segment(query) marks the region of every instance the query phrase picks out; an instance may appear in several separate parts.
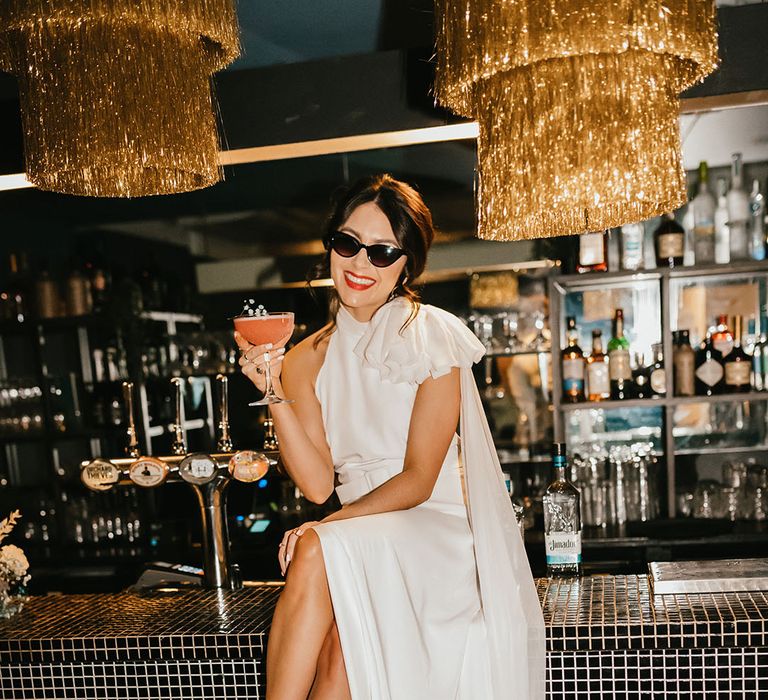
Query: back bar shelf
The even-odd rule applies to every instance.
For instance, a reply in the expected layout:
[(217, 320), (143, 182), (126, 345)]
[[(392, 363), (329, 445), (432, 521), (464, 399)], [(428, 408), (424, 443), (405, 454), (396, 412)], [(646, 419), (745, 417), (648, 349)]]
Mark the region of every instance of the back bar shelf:
[[(755, 334), (768, 331), (761, 323), (768, 307), (768, 261), (738, 261), (730, 264), (575, 274), (551, 274), (549, 280), (550, 318), (553, 357), (552, 368), (554, 434), (557, 441), (604, 440), (611, 432), (604, 429), (589, 431), (589, 416), (598, 416), (600, 421), (620, 424), (622, 420), (634, 421), (636, 435), (659, 436), (653, 450), (665, 462), (664, 487), (658, 494), (660, 504), (665, 499), (668, 518), (679, 515), (676, 495), (681, 458), (689, 460), (704, 455), (711, 459), (742, 459), (768, 456), (768, 390), (718, 394), (711, 396), (674, 396), (672, 331), (680, 329), (690, 329), (692, 346), (695, 350), (716, 313), (739, 314), (756, 322)], [(579, 343), (587, 355), (591, 328), (602, 328), (605, 345), (615, 308), (624, 308), (631, 320), (626, 323), (631, 351), (639, 350), (647, 354), (652, 343), (660, 343), (663, 351), (666, 384), (664, 395), (640, 399), (563, 402), (560, 354), (566, 343), (566, 316), (577, 316)], [(698, 409), (702, 414), (718, 412), (729, 430), (697, 433), (700, 444), (683, 443), (683, 438), (692, 430), (680, 427), (681, 417)], [(757, 430), (740, 429), (744, 412)], [(741, 417), (728, 426), (729, 410), (735, 411)], [(616, 429), (615, 435), (625, 439), (632, 431)], [(574, 436), (573, 425), (581, 427), (581, 433)]]

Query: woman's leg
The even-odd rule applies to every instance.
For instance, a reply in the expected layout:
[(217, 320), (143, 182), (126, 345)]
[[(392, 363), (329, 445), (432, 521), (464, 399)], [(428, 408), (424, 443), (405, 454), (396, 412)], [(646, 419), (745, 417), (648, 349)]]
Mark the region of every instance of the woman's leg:
[(301, 537), (296, 545), (293, 558), (288, 569), (286, 584), (277, 604), (268, 641), (267, 668), (267, 700), (306, 700), (314, 681), (321, 649), (333, 623), (333, 612), (319, 536), (310, 528)]
[(351, 700), (351, 698), (337, 626), (334, 622), (326, 638), (321, 651), (317, 666), (317, 675), (308, 700)]

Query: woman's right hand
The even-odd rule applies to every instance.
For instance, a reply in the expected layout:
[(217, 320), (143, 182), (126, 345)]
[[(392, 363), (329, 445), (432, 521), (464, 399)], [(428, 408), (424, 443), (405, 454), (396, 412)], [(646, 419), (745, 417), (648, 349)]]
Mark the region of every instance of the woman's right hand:
[(269, 362), (273, 387), (277, 392), (281, 393), (280, 376), (285, 349), (285, 345), (290, 339), (290, 333), (275, 344), (254, 345), (247, 341), (239, 332), (235, 331), (234, 338), (241, 351), (239, 362), (242, 373), (262, 392), (266, 392), (266, 383), (264, 371), (267, 361)]

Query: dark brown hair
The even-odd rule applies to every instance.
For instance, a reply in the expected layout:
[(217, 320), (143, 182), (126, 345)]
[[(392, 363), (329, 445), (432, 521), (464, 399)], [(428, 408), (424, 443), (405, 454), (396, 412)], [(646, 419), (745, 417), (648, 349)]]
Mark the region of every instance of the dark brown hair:
[[(419, 296), (412, 284), (424, 272), (428, 252), (435, 235), (431, 213), (420, 195), (413, 187), (386, 174), (381, 174), (362, 178), (348, 187), (337, 190), (333, 199), (331, 212), (325, 223), (323, 233), (324, 238), (338, 230), (349, 218), (354, 210), (360, 205), (371, 202), (375, 203), (388, 219), (399, 247), (406, 251), (406, 264), (401, 277), (393, 290), (391, 298), (401, 296), (412, 302), (413, 311), (406, 324), (412, 320), (418, 309)], [(330, 324), (314, 341), (315, 347), (333, 332), (340, 303), (338, 295), (333, 289), (330, 301)], [(330, 277), (330, 250), (328, 250), (321, 261), (311, 270), (308, 281)]]

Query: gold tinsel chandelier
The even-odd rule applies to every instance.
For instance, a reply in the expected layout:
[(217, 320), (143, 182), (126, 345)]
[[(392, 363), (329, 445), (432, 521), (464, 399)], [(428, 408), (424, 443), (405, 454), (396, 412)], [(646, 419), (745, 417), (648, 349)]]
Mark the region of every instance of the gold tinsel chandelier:
[(715, 68), (717, 61), (714, 0), (560, 0), (556, 3), (537, 0), (439, 0), (436, 6), (438, 23), (436, 96), (440, 102), (457, 113), (478, 120), (478, 236), (489, 239), (514, 240), (571, 234), (598, 230), (644, 219), (681, 206), (686, 199), (677, 117), (679, 92), (699, 81)]
[(126, 197), (183, 192), (211, 185), (222, 178), (218, 161), (218, 136), (209, 81), (212, 73), (226, 66), (240, 54), (238, 29), (233, 0), (4, 0), (0, 7), (0, 69), (16, 75), (19, 83), (27, 178), (41, 189), (77, 195)]

